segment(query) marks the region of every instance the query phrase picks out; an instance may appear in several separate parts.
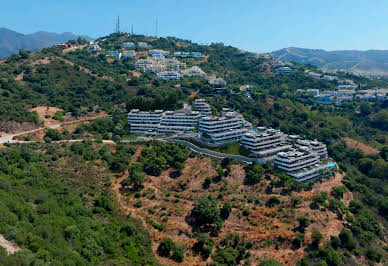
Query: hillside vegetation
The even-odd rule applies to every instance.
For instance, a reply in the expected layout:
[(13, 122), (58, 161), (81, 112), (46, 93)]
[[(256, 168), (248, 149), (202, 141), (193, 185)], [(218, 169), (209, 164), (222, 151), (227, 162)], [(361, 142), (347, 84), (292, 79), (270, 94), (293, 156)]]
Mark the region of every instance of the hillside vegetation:
[[(57, 121), (66, 118), (106, 112), (112, 116), (73, 125), (58, 125), (57, 129), (48, 129), (43, 133), (20, 136), (21, 141), (40, 140), (46, 143), (7, 145), (0, 150), (1, 205), (0, 234), (20, 247), (20, 251), (8, 256), (1, 250), (0, 261), (9, 264), (47, 263), (56, 264), (68, 260), (68, 264), (152, 264), (158, 261), (164, 264), (228, 265), (274, 263), (271, 257), (285, 264), (320, 265), (387, 263), (388, 157), (388, 102), (350, 102), (338, 107), (319, 105), (304, 95), (296, 94), (297, 89), (315, 88), (334, 89), (337, 83), (307, 77), (304, 70), (318, 71), (315, 67), (294, 63), (292, 73), (276, 74), (268, 58), (241, 52), (236, 48), (217, 44), (205, 46), (174, 38), (153, 38), (139, 35), (113, 34), (97, 40), (103, 50), (98, 54), (90, 53), (83, 40), (79, 40), (80, 48), (64, 53), (55, 46), (36, 53), (22, 51), (0, 62), (0, 132), (11, 132), (14, 124), (28, 123), (37, 128), (50, 119)], [(126, 122), (126, 112), (133, 108), (144, 110), (176, 110), (197, 97), (205, 98), (217, 114), (225, 107), (236, 109), (255, 125), (277, 128), (289, 134), (298, 134), (310, 139), (318, 139), (328, 144), (329, 154), (339, 166), (335, 175), (313, 184), (299, 184), (269, 165), (247, 165), (226, 160), (222, 161), (197, 155), (176, 144), (153, 142), (139, 145), (102, 144), (103, 140), (114, 140), (117, 144), (122, 139), (132, 137)], [(163, 81), (148, 73), (139, 73), (134, 70), (135, 59), (116, 59), (105, 56), (108, 50), (121, 49), (121, 43), (145, 41), (152, 47), (171, 51), (199, 51), (205, 55), (200, 59), (181, 59), (189, 66), (197, 65), (208, 74), (224, 78), (227, 82), (225, 95), (215, 95), (215, 88), (201, 78), (187, 77), (178, 81)], [(387, 87), (388, 83), (342, 72), (337, 74), (342, 79), (352, 79), (360, 88)], [(251, 98), (246, 97), (238, 88), (246, 84), (252, 85)], [(36, 113), (37, 108), (48, 107), (44, 119)], [(52, 141), (69, 141), (74, 139), (96, 140), (61, 144)], [(146, 57), (147, 51), (137, 47), (137, 58)], [(356, 146), (351, 143), (365, 144)]]

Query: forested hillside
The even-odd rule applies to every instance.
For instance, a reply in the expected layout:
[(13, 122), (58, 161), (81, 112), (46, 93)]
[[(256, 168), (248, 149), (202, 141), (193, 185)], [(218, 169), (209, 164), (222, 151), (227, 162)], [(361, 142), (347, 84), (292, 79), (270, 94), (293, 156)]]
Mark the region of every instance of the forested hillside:
[[(54, 46), (35, 53), (22, 50), (0, 62), (0, 134), (15, 133), (14, 124), (42, 127), (50, 119), (58, 121), (57, 127), (19, 136), (19, 140), (46, 142), (34, 144), (15, 144), (2, 146), (0, 160), (0, 209), (0, 234), (17, 245), (21, 250), (8, 256), (0, 249), (0, 262), (8, 265), (36, 263), (101, 264), (147, 265), (159, 262), (168, 265), (175, 263), (205, 265), (272, 264), (271, 256), (285, 264), (324, 265), (387, 263), (388, 173), (388, 102), (347, 102), (339, 106), (318, 104), (306, 95), (296, 93), (298, 89), (335, 89), (338, 83), (306, 76), (306, 70), (319, 71), (313, 66), (293, 63), (291, 73), (278, 73), (269, 58), (243, 52), (233, 47), (216, 44), (205, 46), (174, 38), (155, 38), (138, 35), (114, 34), (96, 40), (102, 49), (98, 54), (90, 52), (84, 40), (78, 40), (78, 48), (65, 52)], [(237, 110), (255, 126), (265, 126), (279, 129), (289, 134), (297, 134), (322, 141), (328, 145), (329, 155), (340, 166), (334, 177), (307, 185), (297, 183), (268, 164), (263, 165), (213, 159), (193, 153), (178, 145), (156, 142), (132, 145), (118, 144), (122, 138), (133, 138), (126, 124), (126, 112), (134, 108), (142, 110), (173, 110), (181, 108), (196, 98), (203, 98), (212, 105), (213, 113), (219, 113), (224, 106)], [(198, 66), (209, 75), (225, 78), (224, 95), (216, 94), (216, 88), (200, 77), (186, 77), (178, 81), (164, 81), (156, 78), (154, 74), (137, 72), (134, 65), (135, 60), (148, 57), (147, 49), (136, 46), (136, 58), (115, 58), (106, 55), (109, 50), (121, 50), (123, 42), (147, 42), (151, 49), (164, 49), (171, 53), (179, 51), (202, 52), (204, 58), (182, 58), (188, 67)], [(339, 79), (351, 79), (361, 88), (388, 87), (385, 81), (373, 80), (343, 72), (337, 72)], [(76, 124), (61, 124), (64, 118), (77, 118), (101, 112), (112, 116)], [(43, 115), (36, 112), (36, 107), (52, 108), (56, 113)], [(253, 87), (249, 98), (239, 87), (248, 84)], [(91, 140), (71, 143), (83, 139)]]

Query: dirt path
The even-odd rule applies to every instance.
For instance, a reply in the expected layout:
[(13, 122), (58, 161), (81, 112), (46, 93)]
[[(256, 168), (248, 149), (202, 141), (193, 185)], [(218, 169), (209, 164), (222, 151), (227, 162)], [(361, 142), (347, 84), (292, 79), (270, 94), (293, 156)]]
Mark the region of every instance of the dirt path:
[(98, 118), (108, 117), (110, 115), (108, 115), (104, 113), (100, 113), (99, 115), (92, 117), (81, 118), (81, 119), (70, 121), (64, 123), (58, 122), (57, 124), (53, 124), (46, 127), (42, 127), (31, 130), (19, 132), (20, 133), (8, 134), (2, 134), (0, 138), (0, 144), (8, 142), (11, 143), (16, 142), (12, 139), (15, 137), (28, 134), (33, 133), (44, 130), (48, 128), (55, 129), (57, 129), (63, 126), (67, 125), (80, 123), (82, 122), (94, 120)]
[(77, 46), (69, 48), (63, 50), (64, 55), (65, 54), (67, 53), (78, 49), (82, 49), (88, 45), (86, 43), (85, 45)]

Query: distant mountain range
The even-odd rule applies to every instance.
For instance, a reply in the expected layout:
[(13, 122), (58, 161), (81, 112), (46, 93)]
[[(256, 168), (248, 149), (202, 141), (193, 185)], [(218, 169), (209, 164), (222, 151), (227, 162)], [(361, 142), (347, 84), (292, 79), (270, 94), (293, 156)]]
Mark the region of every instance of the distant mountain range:
[[(65, 42), (72, 39), (77, 39), (79, 36), (69, 32), (62, 33), (60, 34), (47, 32), (43, 31), (39, 31), (35, 33), (29, 34), (24, 34), (13, 31), (6, 28), (0, 28), (0, 58), (8, 56), (19, 51), (19, 49), (24, 49), (32, 51), (42, 48), (49, 47), (53, 45), (58, 43)], [(82, 37), (89, 41), (93, 39), (88, 36), (80, 36)]]
[(324, 69), (333, 70), (344, 70), (361, 74), (382, 75), (388, 75), (388, 50), (376, 50), (360, 51), (354, 50), (332, 51), (327, 51), (320, 49), (310, 49), (292, 47), (286, 48), (270, 53), (275, 59), (286, 61), (292, 61), (305, 64), (310, 64)]

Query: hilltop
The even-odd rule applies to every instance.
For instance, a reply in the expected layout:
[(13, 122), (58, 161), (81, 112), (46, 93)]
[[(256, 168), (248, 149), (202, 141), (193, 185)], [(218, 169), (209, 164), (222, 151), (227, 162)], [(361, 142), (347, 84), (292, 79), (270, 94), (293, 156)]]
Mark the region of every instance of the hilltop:
[(320, 49), (311, 49), (292, 47), (279, 50), (270, 53), (274, 58), (286, 61), (291, 61), (303, 64), (310, 64), (324, 69), (333, 70), (339, 70), (369, 75), (384, 76), (388, 75), (388, 50), (375, 50), (361, 51), (353, 50), (331, 51), (327, 51)]

